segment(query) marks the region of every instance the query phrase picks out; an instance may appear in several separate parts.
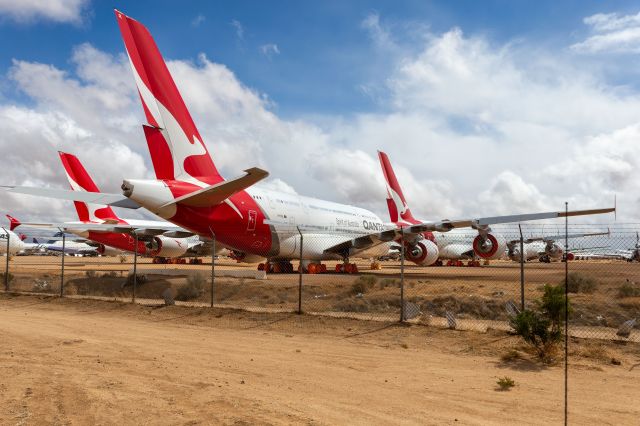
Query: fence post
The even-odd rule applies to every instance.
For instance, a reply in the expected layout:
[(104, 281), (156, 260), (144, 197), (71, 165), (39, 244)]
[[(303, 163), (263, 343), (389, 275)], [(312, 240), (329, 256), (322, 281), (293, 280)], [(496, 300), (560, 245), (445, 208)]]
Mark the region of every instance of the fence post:
[(135, 242), (134, 251), (134, 263), (133, 280), (132, 301), (135, 305), (136, 299), (137, 277), (137, 262), (138, 240), (138, 236), (137, 232), (134, 231)]
[(404, 277), (405, 255), (405, 245), (403, 228), (401, 227), (401, 260), (400, 283), (400, 295), (401, 309), (400, 322), (405, 322), (405, 314), (404, 291)]
[(524, 267), (525, 259), (523, 235), (522, 231), (521, 224), (518, 224), (520, 236), (520, 276), (521, 298), (521, 311), (524, 311), (525, 307), (525, 288)]
[(211, 292), (210, 307), (214, 308), (213, 307), (215, 302), (215, 264), (216, 242), (216, 237), (211, 227), (209, 227), (212, 237), (211, 260), (211, 286), (210, 290)]
[(2, 228), (5, 233), (7, 237), (6, 250), (6, 260), (5, 271), (4, 282), (5, 292), (9, 292), (9, 264), (10, 252), (9, 254), (10, 246), (10, 235), (8, 231), (4, 228)]
[(61, 265), (61, 275), (60, 292), (59, 296), (63, 298), (64, 290), (64, 281), (65, 261), (66, 239), (66, 234), (61, 229), (62, 235), (62, 253), (61, 258), (62, 256)]
[(302, 315), (302, 292), (303, 270), (303, 235), (300, 229), (297, 225), (297, 230), (300, 236), (299, 264), (299, 275), (298, 298), (298, 308), (297, 313)]
[(568, 344), (569, 340), (568, 338), (569, 304), (568, 295), (569, 297), (568, 284), (568, 252), (569, 248), (568, 241), (568, 202), (565, 202), (565, 303), (564, 310), (565, 334), (564, 339), (565, 347), (564, 390), (564, 424), (567, 426), (568, 422)]

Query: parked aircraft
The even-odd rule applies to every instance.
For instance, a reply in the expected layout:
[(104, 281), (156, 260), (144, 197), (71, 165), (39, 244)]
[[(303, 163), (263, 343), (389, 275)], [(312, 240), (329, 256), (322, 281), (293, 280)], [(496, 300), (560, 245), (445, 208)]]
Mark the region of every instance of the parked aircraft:
[[(6, 255), (8, 251), (9, 256), (13, 256), (22, 251), (25, 247), (24, 243), (20, 237), (17, 234), (10, 230), (5, 228), (0, 228), (0, 255)], [(9, 244), (7, 248), (7, 243)]]
[[(303, 267), (312, 270), (323, 269), (317, 262), (329, 259), (343, 260), (345, 265), (338, 265), (338, 269), (350, 272), (356, 269), (348, 262), (350, 257), (374, 257), (387, 252), (389, 243), (400, 240), (407, 246), (408, 259), (419, 265), (430, 265), (438, 259), (439, 251), (435, 242), (424, 236), (436, 231), (444, 232), (463, 227), (476, 229), (479, 233), (473, 244), (474, 251), (490, 259), (507, 246), (504, 239), (499, 240), (491, 233), (490, 224), (612, 212), (613, 208), (565, 212), (549, 212), (518, 215), (411, 223), (405, 226), (388, 229), (380, 218), (370, 211), (357, 207), (252, 187), (257, 182), (267, 177), (269, 172), (257, 168), (245, 169), (245, 175), (227, 181), (220, 175), (148, 30), (140, 23), (116, 10), (115, 14), (120, 28), (148, 124), (144, 128), (157, 179), (124, 179), (122, 186), (123, 194), (70, 194), (65, 191), (13, 186), (10, 191), (92, 202), (98, 200), (107, 205), (134, 208), (142, 206), (154, 213), (196, 234), (206, 237), (214, 231), (218, 241), (235, 250), (244, 261), (253, 261), (264, 258), (278, 263), (280, 270), (290, 270), (290, 260), (302, 255)], [(397, 204), (399, 214), (405, 214), (404, 204)]]
[[(609, 235), (609, 231), (603, 232), (576, 234), (563, 235), (527, 238), (523, 240), (523, 247), (526, 261), (537, 259), (541, 262), (548, 263), (552, 261), (569, 260), (573, 260), (577, 254), (582, 252), (586, 249), (580, 249), (570, 250), (565, 256), (565, 249), (556, 241), (562, 241), (566, 238), (573, 239), (594, 236)], [(507, 243), (507, 254), (510, 259), (517, 262), (521, 262), (520, 245), (520, 239), (512, 240)]]
[[(56, 224), (31, 223), (26, 226), (51, 227), (61, 229), (86, 239), (90, 246), (95, 246), (95, 250), (102, 255), (111, 256), (119, 254), (124, 251), (133, 252), (135, 247), (135, 239), (132, 235), (118, 230), (98, 229), (91, 229), (92, 224), (107, 224), (117, 228), (124, 225), (128, 225), (137, 228), (160, 230), (176, 230), (175, 225), (162, 221), (122, 219), (108, 206), (99, 204), (74, 201), (75, 206), (79, 221)], [(187, 237), (179, 238), (160, 235), (151, 235), (147, 233), (138, 237), (138, 254), (153, 257), (156, 262), (163, 263), (172, 258), (177, 258), (185, 256), (196, 256), (209, 255), (211, 251), (209, 244), (201, 241), (196, 237)], [(70, 185), (73, 191), (100, 193), (99, 189), (78, 158), (70, 153), (58, 152)], [(58, 245), (54, 245), (50, 250), (55, 250)]]

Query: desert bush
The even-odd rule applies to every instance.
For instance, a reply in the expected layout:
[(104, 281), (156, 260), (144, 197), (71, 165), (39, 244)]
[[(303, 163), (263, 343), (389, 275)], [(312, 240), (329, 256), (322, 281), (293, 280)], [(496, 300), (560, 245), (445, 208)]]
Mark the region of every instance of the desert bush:
[(511, 325), (517, 334), (521, 336), (523, 340), (534, 348), (539, 358), (545, 362), (550, 362), (562, 337), (562, 323), (565, 313), (565, 302), (564, 285), (553, 286), (544, 285), (544, 293), (541, 299), (535, 303), (536, 309), (527, 309), (521, 312), (510, 321)]
[[(545, 285), (543, 289), (544, 293), (540, 302), (537, 303), (540, 311), (551, 323), (551, 333), (559, 336), (562, 332), (562, 323), (565, 313), (565, 300), (564, 287), (560, 285), (557, 286)], [(569, 313), (571, 313), (571, 309), (570, 307)]]
[(622, 285), (618, 290), (618, 297), (622, 298), (631, 297), (640, 297), (640, 287), (627, 282)]
[(51, 291), (51, 286), (48, 281), (36, 279), (32, 289), (33, 292), (47, 292)]
[[(571, 272), (568, 276), (568, 291), (572, 293), (593, 293), (596, 289), (598, 285), (598, 281), (592, 277), (583, 275), (575, 272)], [(563, 280), (561, 284), (562, 288), (564, 288), (565, 280)]]
[(125, 263), (127, 260), (127, 256), (125, 254), (121, 254), (120, 256), (119, 254), (119, 259), (120, 263)]
[(511, 378), (507, 376), (504, 377), (500, 378), (499, 378), (496, 383), (501, 391), (505, 391), (515, 386), (515, 381)]
[(86, 277), (89, 278), (95, 278), (97, 275), (96, 271), (92, 270), (87, 270), (85, 273)]
[(118, 276), (118, 275), (116, 271), (109, 271), (102, 274), (103, 279), (104, 278), (114, 278)]
[(362, 275), (355, 280), (352, 285), (350, 292), (353, 294), (363, 294), (374, 287), (377, 280), (375, 276), (369, 275)]
[[(14, 280), (14, 276), (13, 274), (9, 272), (7, 276), (8, 280), (6, 280), (10, 283)], [(4, 273), (0, 273), (0, 283), (4, 283), (5, 279), (5, 273), (3, 272)]]
[(393, 279), (386, 278), (379, 281), (378, 285), (379, 289), (383, 289), (387, 287), (399, 287), (399, 283), (397, 280)]
[(201, 296), (204, 292), (204, 288), (206, 281), (205, 276), (199, 273), (188, 275), (187, 280), (187, 284), (178, 288), (177, 293), (175, 299), (181, 301), (185, 301), (195, 299)]
[[(137, 278), (137, 284), (142, 284), (146, 282), (148, 277), (144, 274), (136, 274)], [(134, 282), (134, 273), (129, 273), (127, 279), (125, 286), (126, 285), (132, 286)]]

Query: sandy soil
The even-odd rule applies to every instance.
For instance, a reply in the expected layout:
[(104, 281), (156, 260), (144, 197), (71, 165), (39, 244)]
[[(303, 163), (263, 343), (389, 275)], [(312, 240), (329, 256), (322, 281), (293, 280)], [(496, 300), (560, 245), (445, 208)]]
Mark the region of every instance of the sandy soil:
[[(158, 308), (96, 301), (0, 295), (0, 424), (293, 424), (353, 424), (559, 424), (562, 419), (562, 367), (545, 367), (530, 359), (516, 337), (495, 331), (486, 334), (443, 330), (422, 326), (402, 326), (361, 321), (278, 314), (264, 315), (244, 312), (176, 307)], [(570, 392), (570, 422), (574, 424), (632, 424), (640, 418), (640, 352), (639, 345), (575, 340), (571, 345)], [(509, 391), (496, 391), (497, 377), (511, 376), (517, 385)], [(514, 347), (521, 356), (513, 361), (501, 361), (501, 355)], [(611, 364), (612, 357), (622, 365)]]

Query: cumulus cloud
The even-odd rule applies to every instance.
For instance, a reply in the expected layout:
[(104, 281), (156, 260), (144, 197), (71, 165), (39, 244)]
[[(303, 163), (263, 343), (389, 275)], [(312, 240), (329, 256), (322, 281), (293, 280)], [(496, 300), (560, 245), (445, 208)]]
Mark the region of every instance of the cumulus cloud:
[(590, 36), (584, 40), (571, 46), (574, 51), (585, 53), (598, 53), (602, 52), (611, 53), (635, 53), (640, 52), (640, 13), (633, 15), (621, 15), (617, 13), (611, 13), (607, 14), (599, 13), (585, 18), (583, 22), (590, 27)]
[(80, 23), (82, 20), (82, 15), (90, 0), (49, 0), (45, 1), (35, 0), (22, 0), (18, 1), (12, 0), (0, 0), (0, 15), (4, 15), (18, 22), (23, 23), (32, 22), (39, 19), (48, 20), (64, 23)]
[[(638, 168), (632, 158), (640, 158), (640, 146), (632, 142), (640, 132), (638, 92), (622, 92), (588, 70), (576, 67), (565, 58), (517, 44), (496, 45), (479, 36), (468, 36), (456, 28), (424, 38), (420, 49), (404, 50), (385, 79), (377, 82), (386, 95), (385, 111), (354, 114), (348, 118), (332, 116), (283, 119), (274, 112), (272, 100), (265, 94), (243, 84), (230, 69), (201, 55), (195, 61), (173, 60), (167, 64), (217, 165), (225, 176), (236, 176), (246, 167), (261, 166), (271, 173), (265, 187), (367, 207), (386, 219), (386, 193), (375, 150), (387, 151), (415, 216), (427, 219), (451, 218), (562, 209), (567, 199), (573, 209), (610, 205), (614, 186), (626, 220), (640, 220), (640, 200), (632, 172)], [(10, 156), (10, 167), (0, 172), (4, 183), (28, 183), (67, 187), (55, 153), (59, 149), (77, 153), (104, 189), (116, 191), (123, 177), (152, 176), (140, 124), (145, 122), (125, 55), (110, 55), (85, 43), (72, 52), (73, 71), (66, 72), (46, 64), (15, 60), (8, 77), (30, 98), (30, 106), (0, 101), (1, 154)], [(0, 202), (34, 219), (47, 220), (72, 208), (63, 203), (53, 204), (50, 210), (31, 209), (32, 200), (18, 202), (0, 194)]]

